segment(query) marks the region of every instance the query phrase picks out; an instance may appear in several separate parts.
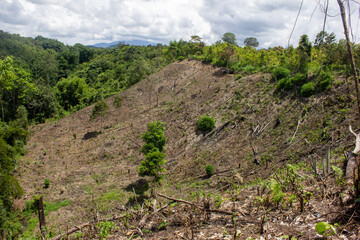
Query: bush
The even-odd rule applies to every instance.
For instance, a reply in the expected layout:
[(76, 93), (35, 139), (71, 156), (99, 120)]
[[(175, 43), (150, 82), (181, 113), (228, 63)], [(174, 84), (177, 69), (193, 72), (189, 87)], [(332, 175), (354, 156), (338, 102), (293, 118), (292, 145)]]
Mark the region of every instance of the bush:
[(50, 184), (50, 180), (48, 179), (46, 179), (44, 180), (44, 184), (43, 188), (45, 189), (49, 188)]
[(239, 80), (243, 77), (242, 74), (238, 74), (235, 76), (235, 80)]
[(214, 129), (215, 127), (215, 120), (213, 118), (206, 115), (205, 116), (201, 116), (199, 119), (198, 124), (198, 129), (202, 131), (210, 131)]
[(304, 84), (301, 89), (301, 95), (305, 97), (308, 97), (312, 95), (313, 93), (314, 95), (315, 89), (315, 84), (313, 82), (309, 82), (309, 83)]
[(317, 85), (322, 91), (324, 91), (331, 87), (333, 83), (333, 77), (331, 73), (330, 72), (326, 72), (322, 71), (319, 76), (318, 80)]
[(115, 95), (113, 102), (113, 106), (117, 107), (115, 108), (120, 108), (122, 105), (122, 100), (121, 96), (117, 95), (116, 97)]
[(102, 100), (98, 102), (97, 102), (94, 107), (92, 113), (90, 117), (90, 120), (94, 120), (97, 117), (101, 115), (105, 115), (107, 110), (108, 110), (108, 105)]
[(287, 77), (279, 80), (276, 86), (277, 90), (291, 90), (302, 85), (306, 83), (307, 79), (307, 75), (305, 74), (298, 73), (291, 77)]
[(276, 87), (277, 90), (291, 90), (293, 86), (290, 79), (288, 78), (282, 78), (284, 79), (280, 79), (277, 84)]
[(278, 67), (274, 69), (272, 73), (272, 80), (274, 81), (278, 81), (285, 78), (289, 77), (290, 73), (290, 70), (286, 68), (282, 67)]
[(205, 171), (208, 176), (209, 176), (213, 175), (214, 171), (214, 168), (212, 164), (208, 164), (207, 166), (206, 164)]
[(306, 83), (307, 81), (307, 76), (306, 74), (298, 73), (293, 76), (294, 77), (289, 78), (290, 81), (292, 85), (296, 86), (300, 86)]

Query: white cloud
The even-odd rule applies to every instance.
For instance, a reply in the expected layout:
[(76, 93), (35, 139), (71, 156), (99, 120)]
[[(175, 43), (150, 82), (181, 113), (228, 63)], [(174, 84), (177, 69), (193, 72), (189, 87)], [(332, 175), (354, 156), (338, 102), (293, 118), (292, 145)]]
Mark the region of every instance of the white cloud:
[[(278, 46), (287, 46), (287, 42), (297, 14), (301, 1), (275, 0), (270, 1), (266, 0), (249, 1), (241, 0), (181, 0), (88, 0), (2, 0), (0, 11), (0, 29), (6, 31), (34, 37), (39, 34), (45, 37), (55, 38), (68, 44), (79, 42), (85, 44), (91, 44), (101, 41), (113, 41), (118, 40), (141, 39), (156, 42), (167, 43), (171, 40), (189, 40), (191, 35), (199, 35), (208, 45), (220, 39), (225, 32), (231, 32), (235, 34), (240, 45), (246, 37), (257, 37), (261, 47)], [(304, 0), (303, 8), (290, 43), (296, 45), (301, 34), (308, 34), (312, 41), (316, 35), (322, 29), (323, 15), (318, 7), (315, 11), (317, 0)], [(336, 34), (338, 39), (343, 38), (342, 26), (340, 16), (328, 18), (326, 30)], [(333, 15), (337, 15), (339, 11), (336, 1), (330, 1), (329, 12)], [(354, 33), (358, 17), (356, 11), (353, 15)]]

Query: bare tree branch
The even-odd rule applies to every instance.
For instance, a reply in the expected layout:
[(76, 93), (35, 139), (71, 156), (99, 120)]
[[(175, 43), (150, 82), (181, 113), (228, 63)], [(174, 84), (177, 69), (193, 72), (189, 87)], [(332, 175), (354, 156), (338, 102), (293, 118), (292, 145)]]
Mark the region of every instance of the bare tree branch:
[(288, 40), (288, 49), (290, 45), (290, 40), (292, 35), (297, 23), (298, 19), (299, 16), (303, 5), (304, 0), (302, 0), (299, 9), (295, 22), (292, 30)]

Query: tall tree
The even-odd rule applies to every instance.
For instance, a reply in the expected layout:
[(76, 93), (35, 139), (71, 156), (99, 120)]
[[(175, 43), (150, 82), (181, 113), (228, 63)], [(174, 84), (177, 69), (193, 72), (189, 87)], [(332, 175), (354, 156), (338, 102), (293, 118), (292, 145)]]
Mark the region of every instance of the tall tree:
[(224, 33), (222, 39), (222, 41), (230, 44), (237, 45), (236, 38), (234, 33), (226, 32), (228, 33)]
[(244, 41), (245, 46), (249, 47), (253, 47), (255, 48), (259, 46), (259, 44), (258, 40), (254, 37), (248, 37), (250, 38), (246, 38)]

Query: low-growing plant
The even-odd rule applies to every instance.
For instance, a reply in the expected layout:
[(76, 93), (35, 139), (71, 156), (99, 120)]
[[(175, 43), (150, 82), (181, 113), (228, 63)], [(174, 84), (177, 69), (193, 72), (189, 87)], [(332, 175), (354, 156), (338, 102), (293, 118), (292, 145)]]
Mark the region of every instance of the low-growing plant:
[(97, 226), (99, 229), (99, 235), (100, 239), (105, 239), (110, 235), (112, 230), (115, 229), (115, 223), (110, 221), (109, 221), (98, 222)]
[(122, 105), (122, 100), (121, 96), (117, 95), (116, 97), (115, 95), (113, 102), (113, 106), (117, 107), (115, 108), (120, 108)]
[(320, 222), (316, 224), (315, 228), (318, 234), (323, 235), (325, 237), (333, 235), (336, 235), (337, 233), (335, 226), (340, 226), (337, 224), (333, 224), (335, 225), (330, 224), (327, 222)]
[(102, 100), (98, 102), (94, 105), (94, 107), (92, 113), (91, 112), (90, 120), (94, 120), (97, 117), (101, 115), (105, 115), (107, 110), (108, 110), (108, 105)]
[(212, 176), (214, 173), (214, 168), (212, 164), (208, 164), (207, 166), (206, 164), (205, 171), (208, 176)]
[(165, 230), (168, 224), (166, 221), (162, 221), (159, 225), (158, 228), (159, 231), (164, 230)]
[(311, 82), (304, 84), (301, 88), (301, 95), (305, 97), (308, 97), (314, 94), (315, 92), (315, 84), (312, 82)]
[(292, 88), (293, 87), (291, 82), (289, 78), (282, 78), (284, 79), (280, 79), (276, 85), (276, 89), (279, 90), (291, 90)]
[(328, 89), (332, 86), (334, 79), (332, 75), (329, 71), (322, 71), (319, 76), (318, 78), (317, 85), (322, 91), (324, 91)]
[(306, 83), (308, 78), (307, 75), (308, 74), (298, 73), (296, 74), (290, 78), (289, 79), (292, 85), (296, 86), (300, 86)]
[(214, 129), (215, 127), (215, 120), (211, 117), (206, 115), (199, 117), (198, 125), (198, 129), (202, 131), (210, 131)]
[(242, 74), (237, 74), (235, 78), (235, 80), (239, 80), (243, 77)]
[(50, 184), (50, 180), (48, 179), (46, 179), (44, 180), (44, 184), (43, 188), (45, 189), (49, 188)]
[(274, 81), (278, 81), (285, 78), (289, 77), (290, 73), (290, 70), (286, 68), (280, 66), (280, 67), (275, 68), (272, 73), (272, 80)]

